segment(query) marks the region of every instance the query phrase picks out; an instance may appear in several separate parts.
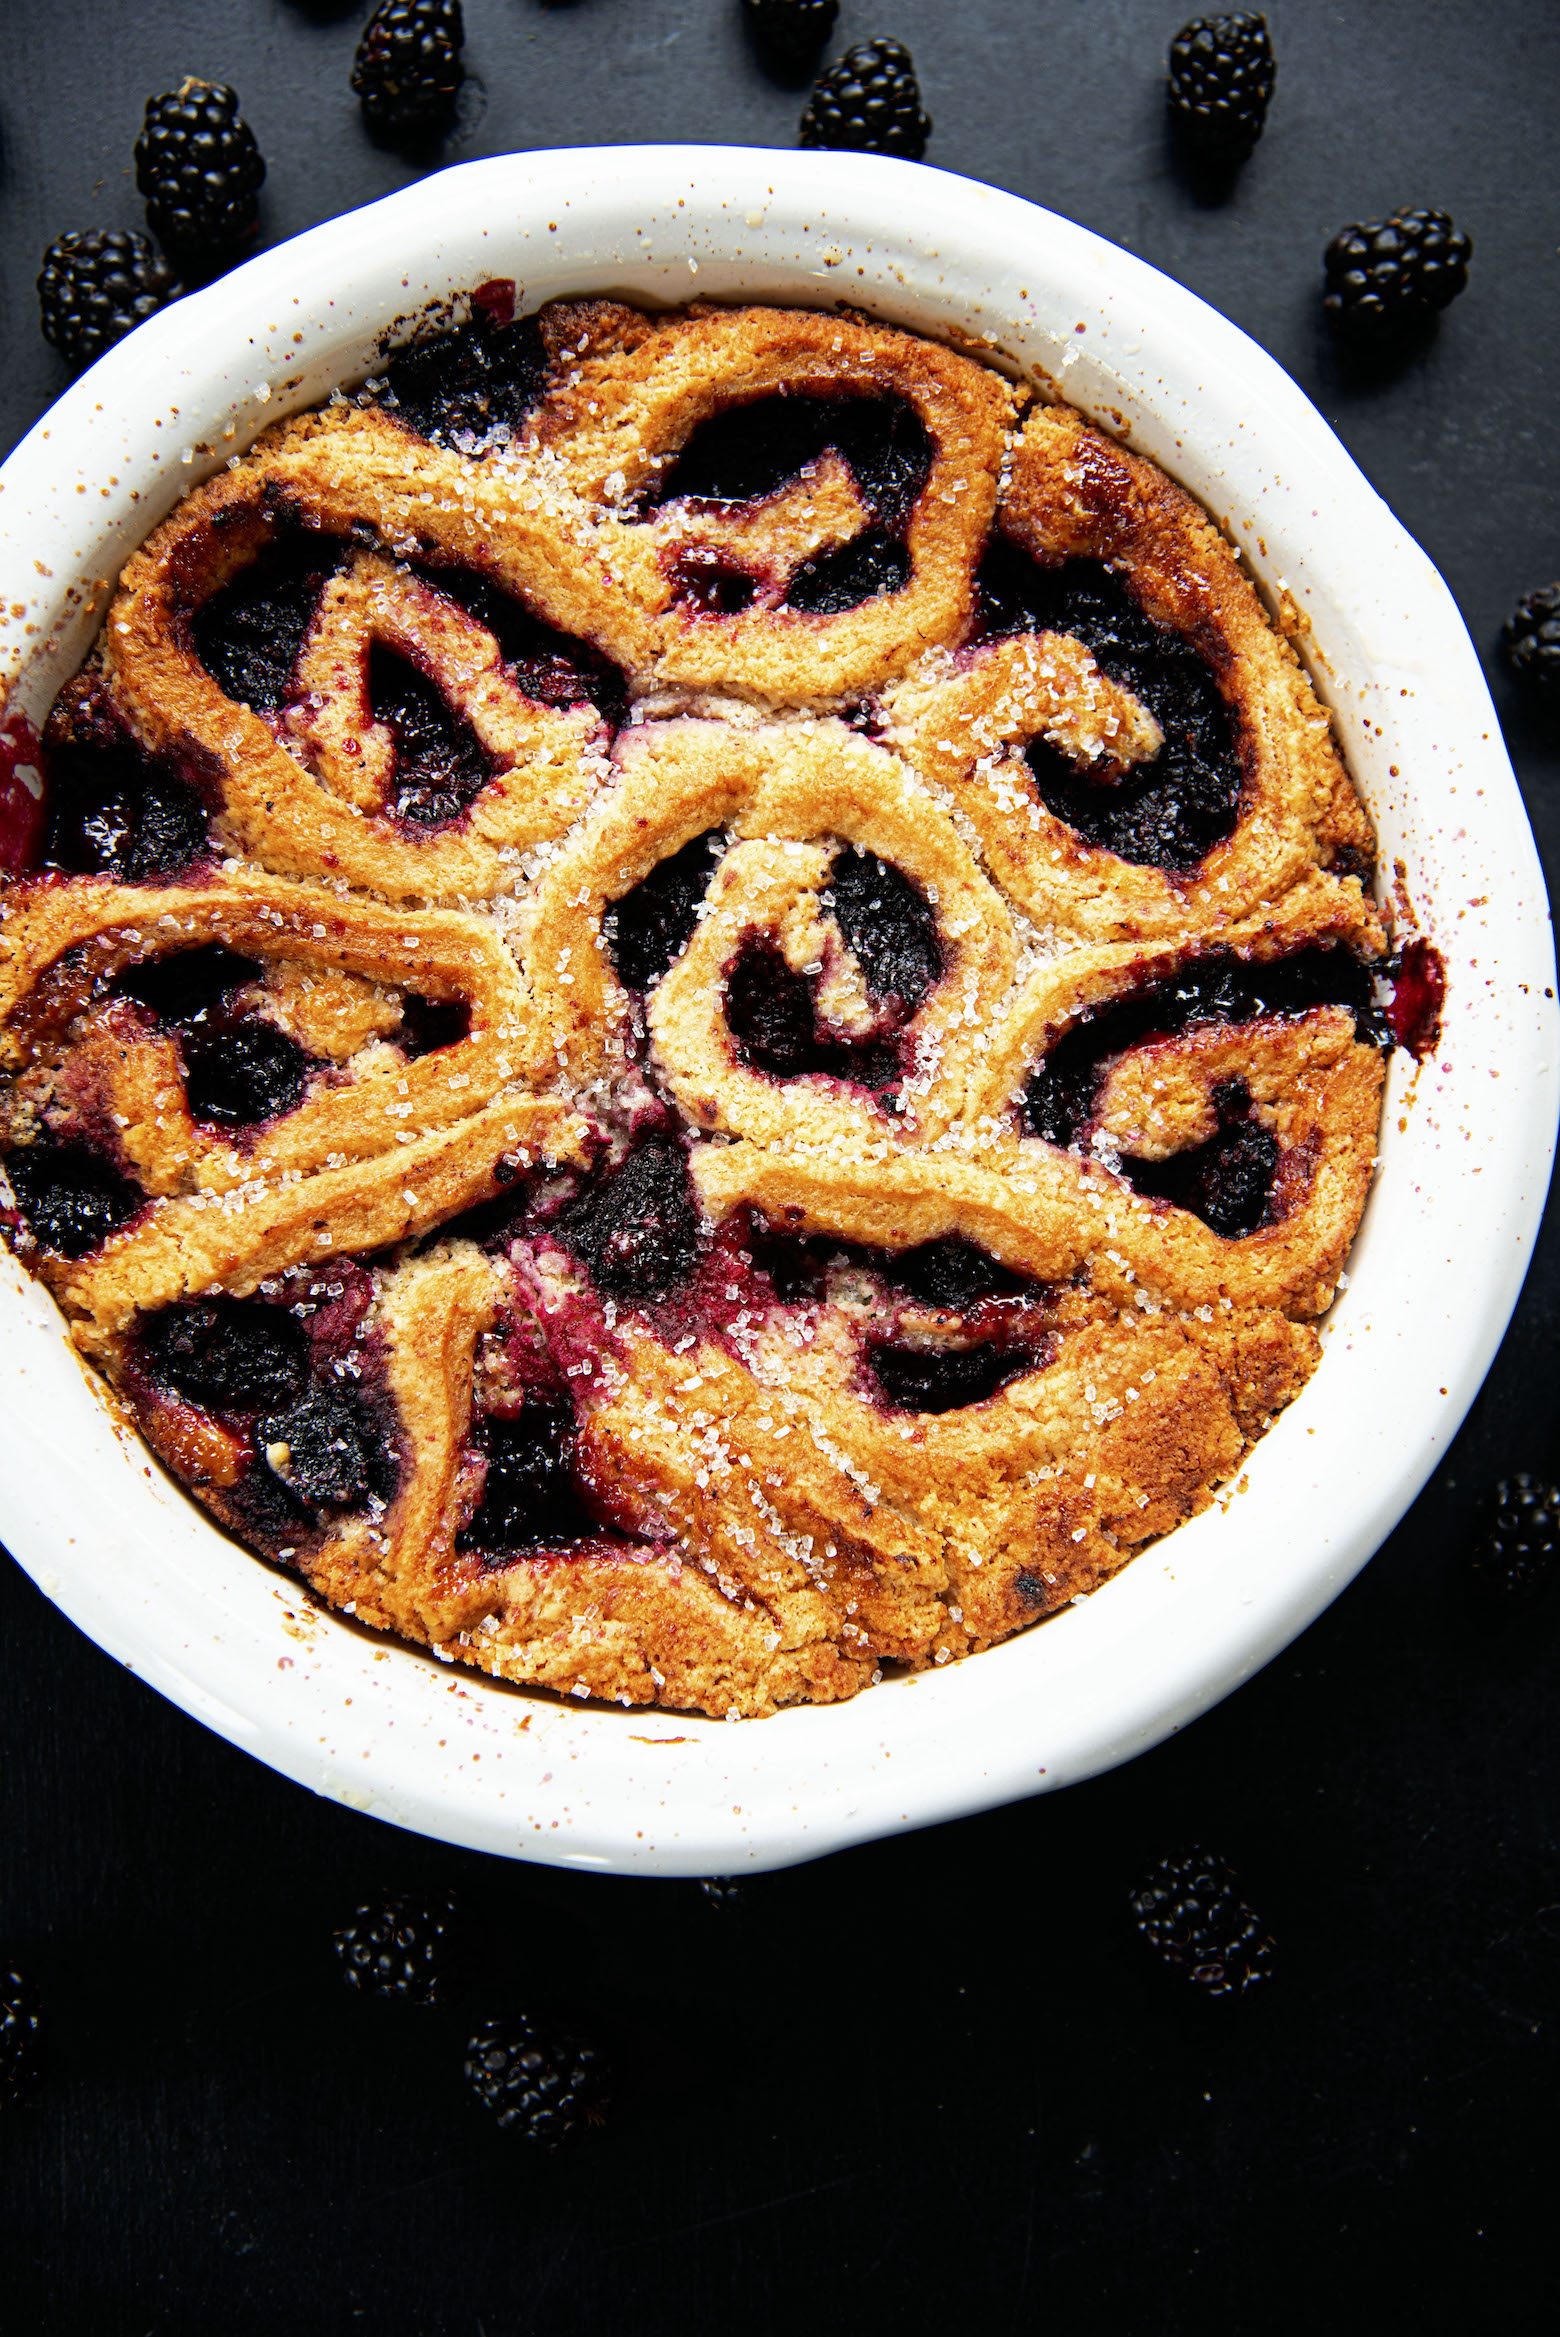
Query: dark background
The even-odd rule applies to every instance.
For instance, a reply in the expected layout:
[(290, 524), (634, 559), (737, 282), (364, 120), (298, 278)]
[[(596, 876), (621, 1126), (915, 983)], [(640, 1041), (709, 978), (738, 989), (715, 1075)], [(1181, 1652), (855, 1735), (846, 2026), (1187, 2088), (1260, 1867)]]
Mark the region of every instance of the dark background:
[[(1485, 1392), (1438, 1477), (1367, 1572), (1291, 1651), (1180, 1739), (1092, 1786), (750, 1883), (744, 1913), (718, 1912), (693, 1884), (618, 1881), (504, 1864), (393, 1833), (287, 1784), (165, 1705), (75, 1633), (8, 1560), (0, 1564), (0, 1936), (38, 1977), (52, 2034), (48, 2079), (28, 2106), (0, 2117), (0, 2320), (8, 2330), (473, 2333), (823, 2329), (1213, 2331), (1552, 2326), (1559, 1929), (1554, 1675), (1560, 1612), (1494, 1617), (1469, 1601), (1466, 1562), (1496, 1477), (1557, 1467), (1552, 1352), (1560, 1259), (1552, 1226)], [(1185, 281), (1265, 344), (1303, 385), (1449, 580), (1484, 655), (1545, 861), (1560, 851), (1560, 742), (1518, 704), (1492, 652), (1516, 594), (1560, 573), (1560, 15), (1482, 0), (1273, 0), (1279, 84), (1267, 136), (1223, 203), (1180, 177), (1164, 138), (1161, 72), (1178, 0), (846, 0), (833, 49), (884, 31), (910, 42), (936, 128), (928, 159), (1057, 207)], [(274, 242), (447, 162), (542, 144), (665, 138), (791, 144), (801, 99), (752, 62), (733, 0), (466, 0), (468, 87), (457, 132), (412, 161), (370, 143), (346, 81), (365, 7), (320, 0), (6, 0), (0, 108), (0, 444), (20, 436), (66, 381), (37, 329), (33, 279), (45, 242), (66, 227), (142, 223), (130, 159), (144, 98), (190, 71), (235, 84), (269, 163), (263, 235)], [(1429, 347), (1396, 372), (1351, 377), (1328, 347), (1316, 303), (1322, 247), (1340, 224), (1418, 202), (1449, 207), (1476, 243), (1472, 282)], [(569, 2004), (614, 2037), (623, 2075), (612, 2124), (551, 2160), (497, 2133), (465, 2094), (458, 2063), (467, 2020), (516, 2002)], [(1240, 2002), (1210, 2003), (1157, 1967), (1131, 1928), (1126, 1895), (1148, 1862), (1191, 1839), (1230, 1855), (1279, 1943), (1278, 1977)], [(451, 1883), (466, 1900), (471, 1962), (447, 2013), (361, 2004), (336, 1979), (329, 1936), (361, 1895)]]

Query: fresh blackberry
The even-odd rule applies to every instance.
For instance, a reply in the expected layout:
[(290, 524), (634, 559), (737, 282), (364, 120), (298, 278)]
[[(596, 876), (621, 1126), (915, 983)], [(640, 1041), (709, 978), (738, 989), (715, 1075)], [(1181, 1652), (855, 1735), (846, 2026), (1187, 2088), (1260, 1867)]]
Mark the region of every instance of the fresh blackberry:
[(784, 71), (798, 71), (809, 64), (829, 38), (838, 15), (838, 0), (742, 0), (743, 17), (765, 61)]
[(332, 1936), (346, 1984), (365, 1993), (396, 1998), (404, 2002), (426, 2005), (437, 2001), (447, 1955), (447, 1935), (453, 1919), (453, 1906), (448, 1898), (426, 1901), (410, 1896), (396, 1896), (358, 1908), (351, 1922)]
[(1421, 324), (1455, 298), (1466, 287), (1472, 239), (1456, 230), (1449, 214), (1430, 208), (1397, 211), (1387, 219), (1345, 226), (1326, 249), (1323, 309), (1335, 330), (1361, 340), (1386, 338)]
[(175, 272), (143, 235), (121, 230), (92, 230), (63, 234), (48, 246), (37, 281), (42, 332), (74, 368), (85, 368), (147, 318), (181, 295), (184, 289)]
[(724, 1915), (734, 1916), (743, 1914), (747, 1910), (748, 1901), (745, 1886), (737, 1878), (718, 1876), (701, 1879), (699, 1885), (700, 1893), (710, 1907)]
[(1275, 1946), (1255, 1913), (1238, 1895), (1234, 1871), (1224, 1860), (1197, 1849), (1163, 1859), (1132, 1894), (1131, 1902), (1139, 1930), (1158, 1955), (1211, 1995), (1238, 1994), (1271, 1977)]
[(1560, 702), (1560, 581), (1528, 593), (1518, 604), (1502, 630), (1502, 644), (1508, 663), (1522, 681)]
[(910, 52), (897, 40), (880, 38), (856, 45), (818, 77), (800, 121), (799, 144), (804, 148), (875, 152), (910, 159), (921, 159), (933, 125), (921, 106), (920, 93)]
[(38, 2071), (41, 2013), (38, 1998), (28, 1979), (12, 1964), (0, 1964), (0, 2104), (18, 2101)]
[(1502, 1601), (1529, 1604), (1560, 1582), (1560, 1488), (1524, 1471), (1496, 1485), (1492, 1518), (1473, 1556), (1475, 1584)]
[(462, 79), (461, 54), (464, 32), (460, 0), (381, 0), (364, 30), (355, 57), (350, 81), (370, 125), (385, 136), (398, 137), (429, 129), (450, 116)]
[(599, 2123), (606, 2108), (607, 2069), (597, 2047), (570, 2031), (545, 2027), (522, 2014), (507, 2020), (487, 2023), (468, 2039), (464, 2072), (474, 2091), (505, 2130), (517, 2130), (548, 2149), (555, 2149), (584, 2121)]
[(229, 256), (254, 235), (258, 227), (257, 196), (267, 171), (251, 129), (239, 113), (237, 96), (231, 88), (186, 77), (178, 90), (149, 98), (135, 151), (137, 186), (146, 199), (147, 218), (155, 234), (179, 256), (215, 262)]
[(1173, 125), (1189, 146), (1212, 160), (1235, 162), (1248, 156), (1261, 135), (1274, 88), (1276, 67), (1265, 17), (1245, 12), (1198, 18), (1181, 27), (1170, 47), (1168, 96)]

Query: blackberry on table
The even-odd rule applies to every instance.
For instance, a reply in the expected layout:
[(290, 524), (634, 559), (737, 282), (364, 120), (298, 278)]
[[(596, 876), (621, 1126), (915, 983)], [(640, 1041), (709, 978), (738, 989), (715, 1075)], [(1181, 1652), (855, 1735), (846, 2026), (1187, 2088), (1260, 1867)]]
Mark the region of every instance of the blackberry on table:
[(364, 30), (355, 55), (350, 82), (373, 129), (395, 138), (432, 128), (450, 115), (463, 77), (461, 61), (464, 31), (460, 0), (381, 0)]
[(1466, 288), (1472, 239), (1457, 230), (1449, 214), (1432, 208), (1395, 212), (1390, 218), (1345, 226), (1332, 241), (1325, 254), (1326, 286), (1322, 305), (1330, 323), (1338, 332), (1362, 341), (1384, 339), (1424, 323)]
[(25, 1975), (10, 1963), (0, 1963), (0, 2104), (18, 2101), (38, 2071), (41, 2028), (41, 2008), (35, 1991)]
[(743, 18), (763, 57), (781, 70), (796, 71), (809, 64), (831, 35), (838, 13), (838, 0), (742, 0)]
[(345, 1983), (361, 1992), (424, 2005), (437, 2001), (447, 1956), (447, 1936), (455, 1912), (449, 1899), (427, 1901), (399, 1894), (358, 1908), (351, 1922), (332, 1936)]
[(1139, 1930), (1161, 1958), (1211, 1995), (1239, 1994), (1272, 1976), (1274, 1944), (1255, 1912), (1239, 1896), (1234, 1871), (1227, 1862), (1198, 1848), (1162, 1859), (1132, 1894), (1131, 1903)]
[(1262, 133), (1275, 82), (1276, 66), (1265, 17), (1242, 12), (1203, 17), (1188, 22), (1177, 34), (1170, 48), (1168, 98), (1173, 125), (1189, 146), (1212, 160), (1235, 162), (1249, 155)]
[(464, 2067), (468, 2082), (504, 2130), (517, 2131), (546, 2148), (555, 2149), (584, 2122), (599, 2123), (606, 2107), (607, 2069), (598, 2048), (573, 2032), (544, 2026), (524, 2015), (485, 2024), (468, 2039)]
[(1476, 1585), (1504, 1602), (1530, 1604), (1560, 1581), (1560, 1488), (1527, 1472), (1520, 1472), (1496, 1485), (1492, 1517), (1472, 1559)]
[(740, 1879), (724, 1876), (714, 1876), (701, 1879), (698, 1889), (708, 1906), (725, 1915), (739, 1915), (745, 1912), (748, 1904), (746, 1889)]
[(258, 228), (257, 196), (267, 172), (252, 131), (241, 115), (233, 89), (186, 77), (178, 90), (149, 98), (135, 151), (137, 186), (146, 199), (147, 216), (154, 233), (183, 258), (217, 261), (234, 253)]
[(46, 250), (37, 283), (42, 332), (74, 368), (85, 368), (138, 325), (184, 292), (176, 273), (145, 236), (129, 231), (106, 229), (65, 233), (54, 240)]
[(921, 159), (933, 125), (923, 106), (910, 52), (897, 40), (880, 38), (856, 45), (819, 76), (800, 121), (799, 143), (802, 148), (874, 152), (909, 159)]
[(1508, 664), (1521, 680), (1560, 703), (1560, 580), (1524, 595), (1502, 629), (1502, 645)]

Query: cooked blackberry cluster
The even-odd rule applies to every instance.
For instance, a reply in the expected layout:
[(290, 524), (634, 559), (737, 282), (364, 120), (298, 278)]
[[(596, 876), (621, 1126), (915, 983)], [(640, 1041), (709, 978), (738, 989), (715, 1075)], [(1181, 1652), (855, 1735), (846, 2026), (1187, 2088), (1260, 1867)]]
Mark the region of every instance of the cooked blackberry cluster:
[(254, 235), (258, 225), (257, 196), (266, 174), (265, 164), (233, 89), (187, 77), (178, 90), (149, 98), (135, 151), (137, 186), (146, 199), (148, 223), (167, 246), (186, 260), (210, 262), (229, 257)]
[(873, 152), (908, 159), (921, 159), (933, 126), (923, 108), (910, 52), (897, 40), (880, 38), (857, 45), (819, 76), (800, 122), (799, 145), (804, 148)]
[(431, 129), (449, 117), (461, 84), (464, 29), (460, 0), (381, 0), (366, 26), (355, 55), (350, 81), (370, 125), (386, 137), (400, 137)]
[(1560, 1576), (1560, 1488), (1525, 1471), (1497, 1485), (1492, 1519), (1473, 1559), (1477, 1584), (1504, 1600), (1527, 1603), (1552, 1590)]
[(1449, 214), (1432, 208), (1399, 211), (1387, 219), (1347, 226), (1334, 238), (1325, 255), (1326, 284), (1323, 306), (1330, 324), (1343, 335), (1361, 340), (1383, 340), (1421, 326), (1465, 289), (1472, 249), (1471, 238), (1457, 231)]
[(1162, 1859), (1133, 1894), (1131, 1902), (1139, 1931), (1163, 1960), (1209, 1994), (1219, 1996), (1242, 1993), (1272, 1976), (1274, 1945), (1255, 1912), (1239, 1895), (1235, 1873), (1227, 1862), (1200, 1849)]
[(548, 2150), (555, 2149), (586, 2122), (599, 2124), (606, 2107), (608, 2074), (599, 2048), (570, 2031), (549, 2028), (523, 2015), (508, 2020), (486, 2023), (471, 2036), (466, 2047), (465, 2074), (476, 2095), (504, 2130), (517, 2132)]
[(36, 1993), (26, 1976), (11, 1964), (0, 1965), (0, 2104), (19, 2100), (38, 2071), (41, 2013)]
[(346, 1984), (363, 1992), (420, 2004), (436, 2002), (445, 1962), (453, 1907), (447, 1899), (430, 1902), (407, 1896), (396, 1896), (357, 1908), (352, 1922), (334, 1934), (334, 1944)]
[(1502, 630), (1502, 646), (1511, 669), (1526, 683), (1560, 703), (1560, 581), (1527, 593), (1519, 602)]
[(142, 234), (121, 230), (93, 230), (63, 234), (48, 246), (37, 282), (43, 333), (73, 368), (85, 368), (140, 323), (183, 293), (184, 287), (171, 266)]
[(1168, 96), (1173, 125), (1189, 147), (1211, 160), (1235, 162), (1249, 155), (1261, 135), (1275, 86), (1276, 64), (1264, 16), (1246, 13), (1230, 13), (1195, 19), (1183, 26), (1171, 45)]
[(838, 0), (741, 0), (745, 23), (765, 60), (782, 71), (795, 72), (809, 64), (829, 38), (838, 15)]

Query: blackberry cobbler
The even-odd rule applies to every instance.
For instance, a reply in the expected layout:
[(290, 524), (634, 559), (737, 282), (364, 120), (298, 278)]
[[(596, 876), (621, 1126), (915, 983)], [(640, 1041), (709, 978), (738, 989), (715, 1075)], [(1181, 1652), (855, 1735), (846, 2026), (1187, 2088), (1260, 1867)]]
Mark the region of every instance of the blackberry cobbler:
[(728, 1716), (850, 1696), (882, 1674), (980, 1650), (1095, 1588), (1143, 1544), (1200, 1510), (1306, 1379), (1370, 1181), (1388, 1034), (1374, 1000), (1387, 935), (1368, 891), (1373, 837), (1307, 679), (1216, 528), (1170, 479), (1083, 420), (946, 348), (838, 314), (558, 304), (517, 322), (510, 286), (482, 286), (467, 321), (398, 356), (384, 382), (282, 425), (184, 501), (128, 564), (98, 647), (29, 750), (45, 786), (2, 807), (14, 870), (0, 912), (10, 1236), (163, 1462), (235, 1533), (356, 1617), (513, 1682)]

